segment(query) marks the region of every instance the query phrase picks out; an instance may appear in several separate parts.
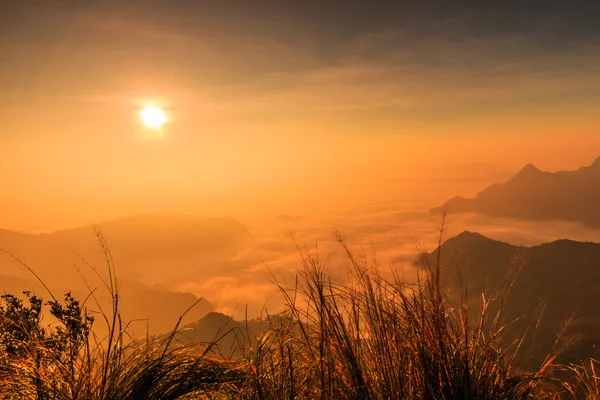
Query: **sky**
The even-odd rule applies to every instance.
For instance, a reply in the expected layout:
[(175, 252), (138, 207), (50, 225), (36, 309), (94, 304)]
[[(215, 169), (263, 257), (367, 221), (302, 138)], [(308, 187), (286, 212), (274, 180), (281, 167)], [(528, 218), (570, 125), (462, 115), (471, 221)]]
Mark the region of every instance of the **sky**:
[[(442, 200), (451, 195), (469, 195), (531, 163), (545, 170), (573, 169), (591, 163), (600, 153), (600, 3), (592, 1), (425, 1), (211, 1), (3, 0), (0, 5), (0, 228), (34, 231), (54, 230), (142, 212), (186, 212), (240, 216), (263, 212), (273, 213), (361, 204), (377, 198)], [(142, 126), (137, 112), (148, 103), (163, 108), (169, 120), (159, 131)]]

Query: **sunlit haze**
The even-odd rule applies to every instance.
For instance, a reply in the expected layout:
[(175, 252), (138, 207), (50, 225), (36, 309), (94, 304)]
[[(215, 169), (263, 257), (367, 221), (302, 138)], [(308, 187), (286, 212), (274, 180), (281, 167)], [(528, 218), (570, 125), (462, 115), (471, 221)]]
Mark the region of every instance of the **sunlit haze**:
[[(97, 245), (99, 230), (105, 236), (124, 288), (130, 291), (132, 317), (154, 308), (162, 317), (155, 330), (161, 332), (178, 319), (169, 314), (169, 307), (184, 311), (191, 299), (205, 298), (205, 307), (239, 317), (280, 309), (282, 302), (275, 304), (273, 280), (292, 277), (300, 261), (298, 249), (305, 245), (329, 256), (337, 278), (347, 276), (336, 268), (340, 255), (332, 231), (337, 231), (355, 248), (388, 264), (403, 264), (407, 276), (417, 276), (412, 263), (418, 252), (436, 249), (445, 210), (444, 240), (467, 230), (513, 245), (533, 246), (559, 239), (600, 242), (600, 214), (595, 209), (600, 148), (600, 1), (513, 1), (189, 0), (2, 0), (0, 10), (0, 247), (32, 264), (41, 277), (62, 290), (72, 286), (85, 293), (79, 270), (87, 271), (82, 259), (102, 263), (104, 255)], [(0, 275), (14, 291), (35, 279), (0, 253)]]
[[(339, 2), (281, 2), (259, 1), (189, 2), (180, 0), (165, 2), (125, 1), (3, 2), (0, 44), (5, 62), (1, 63), (0, 129), (3, 193), (0, 210), (3, 227), (29, 231), (48, 231), (136, 213), (168, 211), (227, 214), (329, 210), (379, 199), (431, 199), (434, 203), (454, 194), (469, 194), (530, 162), (546, 170), (570, 169), (590, 163), (598, 154), (598, 53), (593, 1), (574, 4), (555, 2), (523, 6), (515, 3), (494, 7), (473, 2), (460, 6), (438, 2), (436, 6), (383, 3), (376, 7), (352, 0), (339, 12)], [(154, 98), (162, 99), (171, 112), (160, 142), (144, 140), (146, 126), (139, 123), (139, 110)], [(442, 175), (451, 173), (454, 181), (449, 187)]]

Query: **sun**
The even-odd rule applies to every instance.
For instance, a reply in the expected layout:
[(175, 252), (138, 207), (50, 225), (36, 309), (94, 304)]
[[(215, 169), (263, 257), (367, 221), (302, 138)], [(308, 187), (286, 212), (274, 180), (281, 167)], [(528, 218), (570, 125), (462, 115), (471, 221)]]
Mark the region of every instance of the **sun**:
[(160, 108), (152, 106), (145, 106), (139, 113), (141, 119), (144, 124), (149, 127), (156, 129), (160, 129), (165, 122), (167, 122), (167, 118), (165, 112)]

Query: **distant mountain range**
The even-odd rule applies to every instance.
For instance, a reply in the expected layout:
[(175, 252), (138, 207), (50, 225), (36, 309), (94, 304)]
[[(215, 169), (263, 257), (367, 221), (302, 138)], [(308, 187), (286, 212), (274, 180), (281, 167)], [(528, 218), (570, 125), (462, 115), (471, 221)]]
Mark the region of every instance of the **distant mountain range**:
[[(518, 360), (525, 368), (541, 363), (550, 351), (563, 323), (572, 315), (576, 318), (567, 330), (567, 336), (577, 340), (558, 358), (558, 362), (569, 363), (600, 356), (600, 243), (590, 243), (561, 240), (533, 247), (519, 247), (491, 239), (477, 233), (465, 232), (447, 240), (437, 250), (422, 255), (432, 263), (436, 263), (441, 250), (442, 274), (449, 287), (451, 300), (456, 304), (460, 299), (461, 288), (467, 288), (467, 298), (472, 322), (480, 309), (483, 292), (488, 300), (491, 294), (501, 289), (510, 269), (518, 265), (522, 266), (504, 303), (505, 323), (517, 320), (509, 329), (508, 336), (511, 340), (524, 332), (533, 320), (542, 299), (547, 303), (539, 326), (525, 340)], [(241, 343), (247, 342), (247, 330), (251, 335), (263, 332), (269, 327), (268, 321), (251, 320), (247, 323), (235, 320), (220, 313), (212, 312), (196, 322), (186, 325), (177, 340), (185, 343), (191, 341), (210, 342), (219, 337), (223, 336), (218, 349), (225, 354), (235, 354)], [(496, 304), (491, 306), (491, 310), (499, 308)]]
[(5, 230), (0, 230), (0, 247), (22, 258), (26, 262), (37, 268), (44, 279), (64, 281), (65, 275), (75, 271), (74, 264), (80, 255), (101, 267), (103, 259), (95, 229), (99, 229), (107, 241), (116, 263), (120, 276), (142, 281), (151, 284), (167, 284), (184, 282), (189, 277), (200, 279), (211, 274), (212, 270), (202, 268), (202, 264), (212, 264), (235, 255), (244, 248), (250, 237), (248, 230), (240, 221), (232, 218), (210, 218), (190, 215), (172, 214), (156, 214), (135, 216), (115, 219), (92, 225), (45, 234), (28, 234)]
[(454, 197), (440, 207), (434, 208), (432, 212), (441, 212), (456, 213), (475, 212), (497, 217), (505, 217), (532, 220), (558, 220), (577, 221), (593, 227), (600, 227), (600, 157), (589, 166), (572, 171), (561, 171), (554, 173), (541, 171), (531, 164), (526, 165), (523, 169), (504, 184), (495, 184), (478, 193), (475, 198), (469, 199), (461, 197)]
[[(162, 333), (172, 329), (181, 313), (197, 300), (196, 295), (172, 290), (179, 284), (184, 284), (189, 280), (197, 282), (218, 272), (218, 263), (237, 254), (243, 249), (250, 237), (248, 230), (241, 222), (231, 218), (208, 218), (188, 215), (169, 214), (145, 215), (116, 219), (89, 226), (43, 234), (29, 234), (0, 229), (0, 248), (19, 258), (34, 270), (53, 291), (57, 297), (70, 290), (78, 298), (85, 298), (88, 290), (80, 274), (86, 277), (91, 286), (98, 289), (96, 295), (106, 307), (109, 297), (100, 281), (86, 263), (90, 263), (106, 278), (106, 263), (95, 230), (99, 229), (105, 238), (113, 255), (122, 296), (122, 312), (125, 319), (147, 319), (151, 333)], [(48, 296), (33, 276), (7, 255), (0, 253), (0, 291), (17, 294), (24, 290), (32, 290), (47, 300)], [(185, 323), (196, 320), (214, 308), (207, 300), (203, 300), (186, 316)], [(141, 334), (146, 334), (146, 321), (137, 322)]]
[[(184, 318), (184, 324), (200, 319), (215, 308), (207, 299), (200, 299), (192, 293), (179, 292), (157, 285), (152, 286), (128, 279), (119, 279), (120, 310), (124, 323), (133, 321), (129, 327), (129, 332), (133, 338), (143, 336), (148, 332), (152, 334), (160, 334), (171, 331), (177, 322), (178, 318), (193, 304), (198, 302)], [(62, 286), (50, 284), (50, 288), (55, 296), (61, 300), (66, 292), (71, 292), (76, 299), (83, 300), (87, 298), (86, 307), (90, 313), (96, 317), (94, 325), (96, 333), (102, 336), (106, 331), (103, 319), (99, 317), (99, 309), (94, 300), (88, 298), (89, 289), (81, 282), (66, 283)], [(34, 279), (17, 277), (10, 275), (0, 274), (0, 294), (8, 293), (20, 296), (23, 291), (29, 291), (46, 300), (51, 299), (43, 286)], [(103, 310), (110, 310), (110, 295), (103, 285), (96, 281), (91, 281), (91, 286), (98, 301)], [(3, 271), (11, 271), (6, 266), (5, 259), (0, 255), (0, 265)]]
[[(483, 292), (491, 293), (501, 287), (510, 267), (521, 261), (523, 268), (518, 274), (505, 304), (508, 320), (523, 317), (514, 327), (516, 332), (524, 330), (532, 319), (537, 305), (541, 298), (548, 302), (536, 335), (534, 351), (524, 351), (522, 361), (531, 357), (533, 362), (541, 362), (550, 349), (562, 324), (573, 314), (577, 318), (569, 329), (569, 334), (576, 336), (580, 339), (559, 358), (564, 362), (573, 362), (592, 356), (598, 357), (600, 353), (600, 244), (560, 240), (532, 247), (518, 247), (488, 238), (476, 233), (464, 232), (443, 243), (441, 247), (426, 255), (431, 262), (435, 262), (441, 249), (442, 270), (454, 295), (460, 294), (461, 280), (467, 282), (468, 298), (472, 310), (478, 310)], [(525, 343), (534, 346), (532, 337)]]

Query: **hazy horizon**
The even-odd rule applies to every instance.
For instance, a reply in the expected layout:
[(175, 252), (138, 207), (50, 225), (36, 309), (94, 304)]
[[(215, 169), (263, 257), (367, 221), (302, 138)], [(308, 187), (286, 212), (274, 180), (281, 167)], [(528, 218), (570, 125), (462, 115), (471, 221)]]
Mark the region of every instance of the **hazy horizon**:
[[(51, 231), (139, 213), (175, 212), (239, 217), (349, 209), (384, 198), (402, 201), (429, 199), (433, 204), (453, 195), (470, 195), (532, 163), (545, 170), (573, 169), (593, 162), (600, 146), (598, 103), (600, 96), (597, 7), (588, 2), (565, 2), (483, 4), (478, 2), (424, 4), (345, 2), (342, 13), (339, 2), (245, 1), (202, 2), (114, 1), (5, 1), (0, 7), (0, 41), (4, 62), (0, 64), (0, 152), (3, 195), (0, 201), (0, 227), (25, 231)], [(168, 121), (158, 130), (142, 126), (137, 112), (148, 103), (164, 108)]]
[[(384, 264), (403, 263), (412, 269), (411, 259), (421, 247), (435, 249), (442, 217), (429, 211), (456, 196), (472, 198), (491, 185), (505, 183), (529, 163), (550, 172), (578, 170), (600, 157), (600, 5), (589, 1), (495, 2), (277, 1), (33, 0), (0, 3), (0, 247), (30, 261), (41, 275), (64, 286), (81, 285), (74, 251), (96, 259), (92, 224), (103, 224), (124, 278), (149, 297), (165, 295), (180, 307), (194, 296), (203, 296), (218, 310), (239, 316), (247, 304), (256, 316), (275, 290), (270, 275), (290, 276), (300, 264), (294, 241), (318, 246), (324, 255), (337, 252), (331, 231), (336, 228), (355, 249), (372, 249)], [(534, 245), (558, 239), (600, 242), (593, 206), (597, 176), (531, 180), (530, 190), (496, 187), (471, 209), (448, 215), (445, 239), (468, 229), (514, 245)], [(2, 257), (0, 275), (26, 279), (24, 273)], [(139, 226), (130, 221), (141, 215), (148, 219)], [(56, 233), (41, 237), (13, 233)], [(575, 206), (577, 195), (590, 201)], [(541, 207), (535, 191), (545, 194)]]

